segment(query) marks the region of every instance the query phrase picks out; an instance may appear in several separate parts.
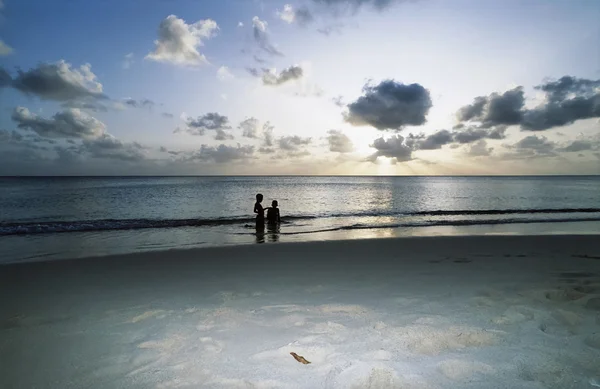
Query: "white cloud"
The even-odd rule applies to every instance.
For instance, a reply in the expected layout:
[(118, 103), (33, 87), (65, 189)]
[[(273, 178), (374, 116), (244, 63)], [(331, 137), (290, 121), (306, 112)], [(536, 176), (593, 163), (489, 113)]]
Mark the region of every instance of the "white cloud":
[(281, 11), (277, 10), (276, 13), (277, 17), (286, 22), (289, 24), (293, 23), (295, 19), (295, 13), (293, 8), (291, 4), (285, 4), (283, 10)]
[(182, 19), (177, 18), (175, 15), (171, 15), (164, 19), (161, 23), (158, 30), (158, 39), (154, 42), (156, 46), (155, 50), (147, 55), (145, 58), (159, 62), (168, 62), (176, 65), (189, 66), (197, 66), (209, 63), (204, 55), (198, 52), (198, 48), (204, 45), (204, 40), (212, 38), (220, 28), (215, 21), (209, 19), (205, 20), (201, 20), (193, 24), (188, 24)]
[(14, 50), (13, 48), (9, 46), (0, 39), (0, 56), (6, 56), (12, 54)]
[(232, 74), (227, 66), (221, 66), (217, 71), (217, 78), (222, 81), (226, 81), (235, 78), (233, 74)]
[(124, 59), (122, 65), (123, 69), (129, 69), (134, 62), (134, 55), (133, 53), (129, 53), (123, 57), (125, 58)]
[(238, 27), (241, 27), (239, 28), (244, 27), (244, 23), (243, 22), (239, 22), (238, 25)]

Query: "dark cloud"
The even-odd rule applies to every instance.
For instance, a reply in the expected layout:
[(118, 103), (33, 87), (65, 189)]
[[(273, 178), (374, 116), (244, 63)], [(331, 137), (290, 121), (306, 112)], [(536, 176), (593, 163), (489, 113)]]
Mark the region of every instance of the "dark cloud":
[(368, 158), (370, 161), (375, 162), (379, 156), (390, 158), (394, 158), (396, 163), (397, 162), (409, 161), (413, 159), (412, 156), (413, 148), (405, 143), (405, 138), (400, 135), (396, 135), (386, 140), (382, 137), (375, 140), (371, 147), (375, 148), (377, 151)]
[(82, 152), (86, 153), (93, 158), (102, 158), (123, 161), (128, 161), (132, 162), (137, 161), (141, 161), (145, 159), (145, 155), (143, 153), (143, 148), (140, 144), (135, 142), (131, 143), (125, 143), (108, 134), (105, 134), (97, 139), (83, 140), (81, 148)]
[(301, 148), (299, 147), (308, 145), (312, 142), (312, 138), (303, 138), (299, 136), (296, 135), (292, 136), (285, 136), (278, 139), (277, 142), (281, 150), (290, 151), (297, 151)]
[(583, 151), (592, 150), (596, 145), (592, 142), (588, 140), (576, 140), (564, 147), (558, 149), (558, 151), (569, 152), (579, 152)]
[(254, 153), (254, 146), (242, 146), (238, 145), (237, 147), (229, 146), (222, 144), (216, 147), (206, 145), (202, 145), (199, 151), (194, 153), (189, 159), (194, 160), (212, 161), (220, 164), (240, 160), (246, 160), (252, 157)]
[(152, 109), (155, 105), (155, 104), (152, 100), (146, 99), (137, 100), (129, 98), (123, 100), (124, 104), (134, 108), (147, 108)]
[(265, 71), (262, 76), (262, 80), (264, 85), (274, 86), (278, 86), (290, 81), (300, 79), (304, 75), (303, 69), (299, 66), (294, 65), (288, 68), (284, 69), (281, 73), (277, 74), (271, 71)]
[(307, 7), (301, 7), (296, 10), (295, 11), (295, 20), (297, 24), (301, 26), (305, 26), (313, 22), (314, 18), (314, 17), (311, 12)]
[(542, 131), (571, 124), (579, 120), (600, 117), (600, 91), (595, 96), (587, 97), (579, 96), (560, 101), (551, 101), (541, 106), (526, 112), (521, 126), (522, 130), (533, 131)]
[(247, 67), (246, 70), (248, 73), (254, 77), (260, 77), (262, 73), (259, 69), (255, 68), (253, 68)]
[(216, 132), (216, 134), (214, 138), (216, 140), (224, 141), (225, 140), (233, 140), (234, 138), (235, 137), (231, 134), (221, 129), (217, 129)]
[(9, 87), (12, 83), (12, 76), (2, 67), (0, 67), (0, 88), (7, 87)]
[(486, 97), (477, 97), (472, 104), (461, 108), (456, 115), (461, 123), (479, 122), (478, 128), (490, 128), (500, 126), (520, 125), (522, 131), (542, 131), (571, 124), (579, 120), (594, 118), (600, 117), (600, 80), (581, 79), (570, 76), (565, 76), (556, 81), (549, 81), (534, 88), (543, 92), (546, 98), (544, 102), (534, 109), (525, 109), (523, 89), (519, 87), (501, 94), (495, 93)]
[(259, 120), (253, 117), (246, 119), (239, 124), (238, 128), (242, 130), (242, 136), (249, 138), (259, 138)]
[(39, 135), (44, 137), (57, 138), (97, 138), (103, 136), (106, 130), (104, 123), (88, 115), (77, 109), (71, 109), (57, 113), (50, 119), (43, 118), (30, 112), (27, 108), (21, 107), (16, 107), (13, 112), (11, 118), (16, 123), (18, 128), (33, 131)]
[(261, 49), (265, 52), (273, 56), (284, 56), (275, 46), (271, 44), (267, 31), (267, 22), (260, 20), (256, 15), (253, 19), (253, 35), (255, 40)]
[(548, 100), (552, 102), (562, 102), (568, 99), (569, 95), (590, 97), (598, 94), (597, 88), (600, 88), (600, 80), (595, 80), (581, 79), (570, 76), (564, 76), (556, 81), (549, 81), (544, 84), (536, 86), (535, 89), (541, 90), (546, 93)]
[(189, 117), (186, 121), (186, 127), (184, 131), (192, 135), (196, 135), (201, 136), (205, 134), (207, 130), (217, 131), (217, 137), (222, 137), (225, 130), (232, 129), (229, 125), (229, 120), (227, 116), (224, 116), (217, 113), (208, 113), (195, 119)]
[(452, 142), (453, 140), (453, 135), (450, 131), (446, 130), (441, 130), (424, 138), (417, 140), (414, 144), (415, 149), (424, 150), (432, 150), (439, 149), (443, 146)]
[(474, 142), (483, 139), (492, 139), (499, 140), (505, 138), (506, 127), (502, 126), (492, 128), (490, 129), (486, 128), (470, 127), (459, 127), (453, 131), (453, 137), (454, 141), (461, 144), (465, 144)]
[(533, 135), (524, 138), (512, 145), (508, 146), (509, 149), (514, 149), (519, 154), (523, 156), (548, 155), (555, 155), (556, 143), (548, 140), (546, 137), (540, 137)]
[(327, 138), (330, 152), (348, 153), (353, 151), (354, 147), (352, 142), (348, 136), (338, 130), (329, 130)]
[(175, 116), (171, 113), (165, 112), (164, 111), (161, 115), (166, 118), (172, 118)]
[(501, 125), (512, 125), (519, 124), (523, 119), (524, 93), (522, 87), (518, 87), (502, 94), (494, 93), (486, 97), (481, 96), (476, 98), (472, 104), (460, 109), (458, 115), (459, 122), (468, 122), (472, 121), (479, 122), (482, 128), (489, 128)]
[(63, 102), (85, 98), (98, 99), (106, 99), (107, 97), (103, 93), (102, 85), (97, 81), (97, 77), (91, 70), (91, 65), (87, 64), (83, 65), (78, 69), (72, 68), (70, 64), (62, 61), (53, 64), (43, 63), (27, 71), (18, 70), (17, 74), (14, 78), (3, 69), (0, 70), (0, 87), (11, 87), (18, 90), (27, 95), (34, 95), (43, 100), (50, 100)]
[(427, 115), (432, 104), (429, 91), (419, 84), (406, 85), (392, 80), (386, 80), (375, 86), (368, 84), (363, 87), (363, 95), (354, 102), (348, 105), (349, 112), (344, 116), (347, 122), (355, 126), (362, 126), (369, 125), (381, 130), (399, 130), (408, 125), (417, 126), (425, 123)]
[(312, 2), (318, 5), (337, 8), (339, 10), (345, 10), (355, 11), (359, 9), (364, 6), (373, 8), (378, 11), (382, 11), (394, 4), (405, 2), (408, 0), (312, 0)]

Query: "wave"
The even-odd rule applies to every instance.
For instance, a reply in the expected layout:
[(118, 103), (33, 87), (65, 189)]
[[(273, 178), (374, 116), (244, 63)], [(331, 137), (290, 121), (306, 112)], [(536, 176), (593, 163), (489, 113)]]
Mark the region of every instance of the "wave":
[(482, 225), (515, 224), (550, 223), (579, 222), (600, 222), (600, 218), (571, 218), (569, 219), (507, 219), (485, 220), (480, 219), (451, 221), (447, 220), (442, 220), (426, 222), (412, 223), (380, 224), (359, 224), (314, 230), (307, 231), (287, 232), (279, 232), (280, 235), (298, 235), (325, 232), (329, 232), (349, 230), (374, 229), (405, 228), (427, 227), (446, 226), (473, 226)]
[[(0, 222), (0, 236), (40, 234), (51, 233), (82, 232), (163, 228), (220, 226), (227, 225), (239, 225), (254, 223), (255, 219), (247, 217), (232, 217), (230, 218), (189, 219), (108, 219), (77, 221), (40, 221)], [(288, 223), (319, 218), (383, 217), (390, 216), (404, 217), (417, 216), (450, 216), (528, 214), (555, 214), (600, 213), (600, 208), (565, 208), (561, 209), (538, 209), (472, 210), (444, 210), (409, 212), (378, 212), (338, 213), (323, 215), (295, 215), (283, 216), (282, 220)], [(522, 219), (470, 220), (427, 220), (420, 222), (404, 223), (389, 225), (382, 225), (383, 228), (410, 227), (444, 225), (458, 225), (495, 224), (538, 222), (585, 221), (596, 221), (600, 219), (596, 218), (566, 218), (564, 219), (536, 220)], [(381, 228), (376, 226), (354, 224), (350, 226), (346, 226), (322, 231), (329, 231), (343, 229), (372, 228)]]
[(600, 213), (600, 208), (564, 208), (562, 209), (519, 209), (491, 210), (444, 210), (426, 211), (414, 212), (413, 215), (442, 216), (471, 215), (492, 215), (515, 214), (545, 214), (568, 213)]
[[(50, 233), (83, 232), (105, 231), (116, 230), (128, 230), (162, 228), (192, 227), (233, 225), (256, 222), (254, 218), (240, 217), (232, 218), (194, 219), (109, 219), (77, 221), (18, 222), (0, 223), (0, 236), (37, 234)], [(285, 216), (280, 219), (286, 222), (291, 222), (295, 220), (307, 219), (314, 219), (314, 216)]]

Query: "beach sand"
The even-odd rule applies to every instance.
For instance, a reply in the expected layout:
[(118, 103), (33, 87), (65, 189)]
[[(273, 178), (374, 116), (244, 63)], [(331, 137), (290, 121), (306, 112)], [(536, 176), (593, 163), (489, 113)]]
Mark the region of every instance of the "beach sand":
[[(0, 388), (481, 388), (600, 388), (600, 237), (589, 236), (512, 236), (434, 237), (274, 244), (212, 248), (0, 266)], [(299, 363), (290, 353), (304, 357), (310, 364)]]

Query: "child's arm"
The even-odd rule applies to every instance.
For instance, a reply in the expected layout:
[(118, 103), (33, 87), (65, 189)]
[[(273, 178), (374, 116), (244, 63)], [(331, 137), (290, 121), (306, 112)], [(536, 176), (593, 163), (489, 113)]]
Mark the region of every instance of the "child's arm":
[(277, 222), (280, 223), (281, 221), (279, 209), (277, 209)]

